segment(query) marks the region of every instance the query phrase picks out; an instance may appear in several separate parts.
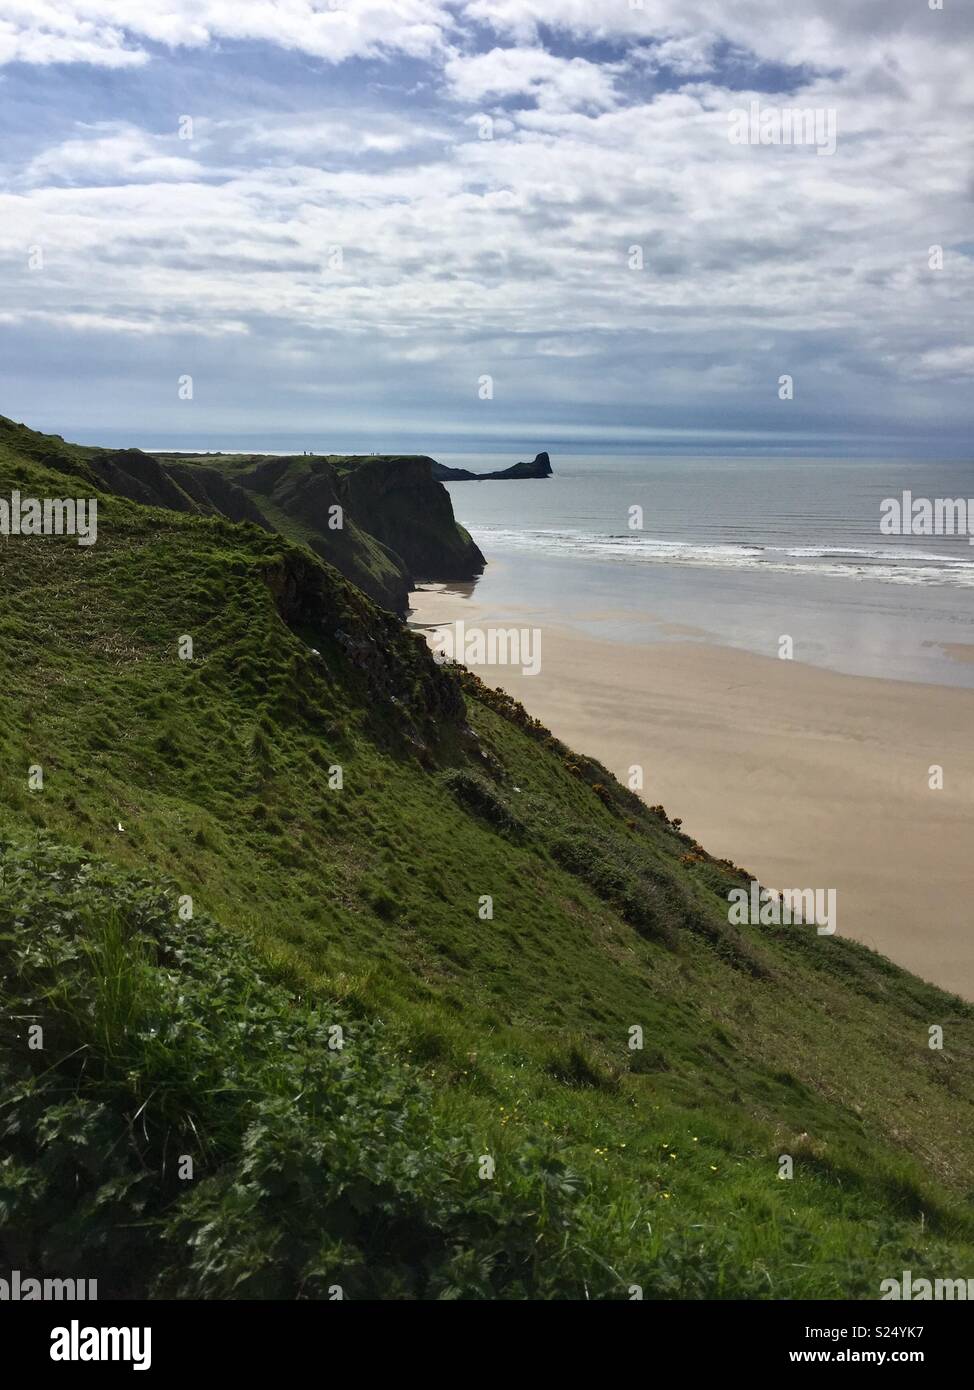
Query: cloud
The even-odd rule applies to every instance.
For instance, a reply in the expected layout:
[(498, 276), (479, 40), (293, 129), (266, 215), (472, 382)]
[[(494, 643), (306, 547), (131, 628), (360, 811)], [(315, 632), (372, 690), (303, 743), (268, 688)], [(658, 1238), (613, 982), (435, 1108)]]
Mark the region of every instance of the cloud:
[(174, 331), (211, 337), (219, 337), (225, 334), (247, 334), (248, 328), (244, 322), (231, 320), (200, 322), (190, 318), (177, 322), (170, 317), (165, 319), (129, 318), (90, 312), (84, 309), (36, 310), (22, 308), (15, 311), (0, 311), (0, 324), (8, 326), (21, 326), (27, 323), (36, 323), (83, 333), (89, 332), (143, 336), (162, 335), (171, 336)]
[(528, 97), (547, 109), (611, 108), (615, 103), (614, 73), (611, 68), (579, 58), (562, 58), (536, 48), (495, 48), (488, 52), (469, 56), (459, 54), (446, 61), (444, 73), (450, 94), (458, 101), (476, 104), (488, 98), (495, 99)]
[(714, 71), (717, 43), (716, 36), (711, 33), (701, 33), (679, 38), (671, 38), (654, 42), (648, 46), (635, 49), (633, 55), (636, 62), (652, 71), (668, 69), (675, 74), (682, 76), (706, 74)]
[(321, 0), (243, 0), (235, 5), (219, 0), (61, 0), (0, 0), (0, 63), (15, 61), (40, 64), (80, 62), (109, 67), (138, 65), (148, 60), (152, 46), (197, 48), (219, 40), (262, 41), (318, 57), (330, 63), (397, 52), (422, 59), (439, 49), (454, 20), (446, 4), (438, 0)]
[(0, 62), (87, 63), (121, 68), (146, 62), (157, 49), (201, 48), (225, 40), (263, 42), (338, 64), (353, 58), (405, 55), (416, 59), (446, 58), (473, 23), (528, 50), (546, 33), (562, 33), (584, 43), (610, 42), (653, 47), (657, 59), (681, 74), (697, 70), (715, 43), (723, 40), (770, 63), (868, 70), (910, 45), (957, 44), (974, 33), (974, 9), (949, 3), (939, 12), (916, 0), (811, 0), (800, 6), (782, 6), (779, 0), (748, 0), (747, 4), (723, 5), (714, 0), (644, 0), (636, 8), (621, 0), (596, 5), (592, 0), (243, 0), (235, 5), (217, 0), (61, 0), (0, 0)]
[(84, 63), (110, 68), (138, 67), (148, 59), (144, 51), (126, 46), (124, 33), (110, 25), (92, 24), (72, 15), (52, 17), (50, 23), (36, 23), (27, 14), (20, 18), (10, 18), (10, 7), (5, 4), (0, 8), (0, 66), (15, 62), (31, 63), (39, 65)]
[(565, 33), (578, 40), (639, 42), (689, 40), (696, 44), (718, 37), (768, 62), (822, 67), (830, 71), (840, 67), (864, 69), (882, 59), (882, 55), (914, 43), (939, 44), (974, 34), (974, 13), (970, 6), (947, 6), (938, 12), (914, 0), (807, 0), (800, 5), (782, 5), (779, 0), (754, 0), (732, 5), (710, 0), (643, 0), (635, 8), (627, 3), (595, 4), (590, 0), (465, 0), (463, 16), (522, 43), (531, 43), (544, 31)]
[(913, 368), (918, 376), (940, 378), (967, 378), (974, 377), (974, 346), (959, 344), (947, 348), (931, 350), (923, 353)]
[[(17, 337), (14, 377), (28, 393), (49, 380), (66, 334), (79, 345), (65, 373), (102, 373), (104, 410), (118, 399), (113, 382), (134, 380), (132, 418), (182, 370), (198, 368), (225, 420), (306, 410), (416, 413), (487, 432), (521, 418), (570, 418), (584, 429), (694, 424), (703, 429), (837, 430), (837, 420), (906, 431), (968, 425), (970, 256), (948, 254), (942, 272), (929, 268), (929, 246), (969, 243), (969, 159), (964, 138), (974, 111), (974, 78), (954, 19), (889, 0), (865, 30), (853, 7), (811, 0), (796, 17), (760, 0), (741, 6), (647, 0), (643, 11), (562, 0), (348, 3), (341, 29), (320, 4), (159, 5), (147, 16), (124, 0), (25, 6), (0, 1), (0, 21), (90, 44), (111, 27), (114, 46), (153, 57), (151, 86), (142, 73), (8, 72), (0, 97), (17, 83), (45, 108), (45, 122), (22, 122), (0, 153), (0, 304)], [(810, 149), (731, 145), (727, 116), (753, 100), (836, 110), (839, 146), (827, 159)], [(191, 140), (179, 140), (173, 127), (189, 80), (208, 97)], [(306, 63), (328, 39), (328, 58), (382, 54), (381, 84), (367, 71)], [(775, 386), (782, 371), (796, 376), (796, 411), (787, 417)], [(483, 372), (496, 376), (495, 400), (482, 409), (475, 386)]]
[(237, 153), (273, 152), (291, 159), (351, 159), (365, 155), (395, 156), (427, 144), (447, 143), (456, 138), (456, 132), (429, 122), (406, 122), (396, 116), (358, 109), (353, 116), (336, 112), (296, 119), (265, 119), (257, 124), (251, 119), (201, 127), (216, 139), (225, 134)]
[(46, 150), (30, 161), (23, 176), (28, 184), (45, 184), (53, 182), (88, 185), (107, 182), (194, 180), (202, 175), (204, 167), (196, 161), (171, 152), (177, 140), (159, 140), (130, 125), (106, 123)]

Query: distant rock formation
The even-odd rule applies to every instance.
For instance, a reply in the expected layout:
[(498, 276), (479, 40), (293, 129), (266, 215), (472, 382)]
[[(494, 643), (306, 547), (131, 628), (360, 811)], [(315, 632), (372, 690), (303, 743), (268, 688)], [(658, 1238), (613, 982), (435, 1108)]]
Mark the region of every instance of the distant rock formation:
[(537, 479), (549, 477), (553, 473), (548, 452), (540, 452), (532, 462), (520, 462), (506, 469), (480, 474), (474, 473), (464, 469), (459, 469), (433, 462), (432, 467), (432, 475), (435, 480), (441, 482), (451, 482), (471, 480), (500, 480)]

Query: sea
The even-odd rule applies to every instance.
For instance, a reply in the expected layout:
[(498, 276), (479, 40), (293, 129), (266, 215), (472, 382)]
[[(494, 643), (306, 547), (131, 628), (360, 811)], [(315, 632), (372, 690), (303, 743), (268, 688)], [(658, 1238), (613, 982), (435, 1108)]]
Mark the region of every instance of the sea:
[[(449, 483), (456, 518), (468, 528), (489, 562), (481, 579), (454, 587), (499, 621), (552, 623), (620, 641), (699, 641), (779, 656), (785, 636), (791, 639), (794, 660), (853, 674), (974, 688), (974, 544), (964, 535), (887, 535), (880, 529), (887, 498), (907, 507), (924, 499), (970, 499), (970, 530), (974, 533), (974, 463), (892, 460), (552, 454), (553, 477), (542, 480)], [(437, 453), (440, 462), (481, 472), (509, 467), (516, 455)]]

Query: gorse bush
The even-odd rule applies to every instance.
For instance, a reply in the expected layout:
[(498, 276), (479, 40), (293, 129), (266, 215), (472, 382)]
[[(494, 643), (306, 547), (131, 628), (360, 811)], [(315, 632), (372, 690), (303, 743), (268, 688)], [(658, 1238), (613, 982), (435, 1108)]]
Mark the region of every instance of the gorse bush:
[(610, 1090), (616, 1087), (616, 1077), (591, 1053), (582, 1040), (573, 1039), (552, 1050), (545, 1065), (546, 1072), (557, 1080), (571, 1087), (589, 1087)]
[(579, 877), (621, 912), (626, 921), (642, 933), (672, 946), (677, 942), (677, 927), (689, 925), (691, 914), (685, 896), (670, 879), (649, 867), (636, 844), (622, 842), (610, 834), (572, 832), (555, 835), (550, 851), (561, 866)]

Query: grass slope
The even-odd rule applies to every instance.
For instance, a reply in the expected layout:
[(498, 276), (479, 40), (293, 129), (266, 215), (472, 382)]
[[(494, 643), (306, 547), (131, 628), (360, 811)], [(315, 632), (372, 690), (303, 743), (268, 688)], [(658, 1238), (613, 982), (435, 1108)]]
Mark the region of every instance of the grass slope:
[[(189, 486), (194, 478), (217, 478), (240, 499), (256, 508), (274, 530), (308, 547), (337, 568), (373, 599), (403, 616), (408, 609), (408, 596), (417, 579), (462, 579), (481, 572), (486, 561), (466, 530), (455, 519), (449, 494), (434, 478), (435, 462), (426, 456), (382, 455), (356, 456), (325, 455), (284, 457), (249, 455), (157, 456), (168, 473)], [(343, 526), (334, 530), (330, 519), (335, 505), (343, 510)], [(223, 506), (219, 509), (233, 520), (246, 519)]]
[[(347, 1296), (627, 1298), (635, 1284), (649, 1297), (876, 1297), (881, 1279), (908, 1268), (962, 1278), (974, 1264), (972, 1010), (858, 945), (801, 928), (729, 928), (725, 893), (742, 880), (587, 760), (571, 753), (500, 692), (436, 667), (420, 641), (309, 551), (256, 527), (101, 498), (98, 544), (85, 550), (68, 538), (0, 539), (3, 602), (0, 650), (0, 1246), (12, 1267), (100, 1277), (106, 1292), (187, 1296)], [(66, 471), (89, 494), (83, 452), (60, 445), (55, 463), (29, 432), (0, 438), (0, 495), (64, 496)], [(927, 1047), (930, 1024), (945, 1028), (943, 1052)], [(794, 1157), (794, 1178), (779, 1180), (779, 1154)], [(43, 768), (43, 790), (28, 789), (29, 768)]]
[[(407, 613), (409, 595), (418, 580), (468, 578), (483, 571), (485, 560), (465, 529), (456, 522), (448, 492), (432, 477), (433, 461), (425, 456), (303, 456), (147, 454), (136, 449), (115, 450), (68, 444), (59, 436), (41, 434), (0, 415), (0, 446), (15, 474), (18, 458), (84, 482), (89, 492), (109, 495), (183, 514), (218, 516), (282, 534), (337, 568), (375, 602), (402, 616)], [(55, 497), (65, 487), (51, 479)]]

